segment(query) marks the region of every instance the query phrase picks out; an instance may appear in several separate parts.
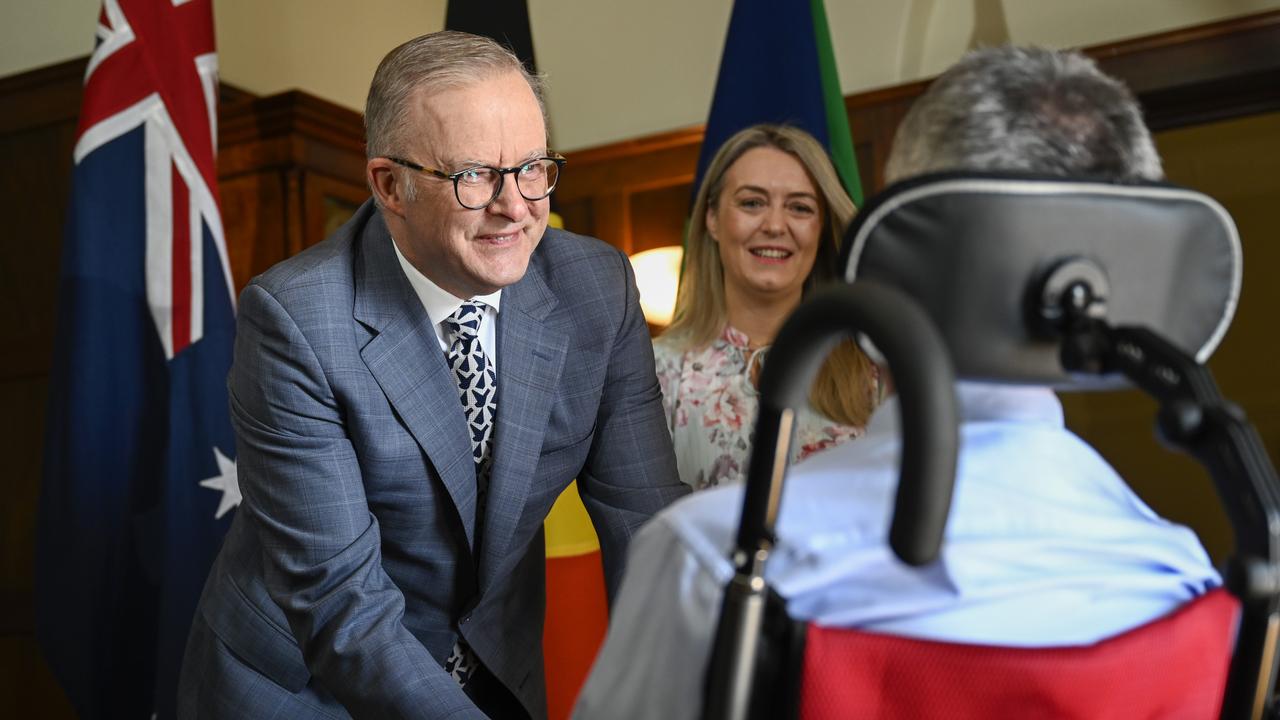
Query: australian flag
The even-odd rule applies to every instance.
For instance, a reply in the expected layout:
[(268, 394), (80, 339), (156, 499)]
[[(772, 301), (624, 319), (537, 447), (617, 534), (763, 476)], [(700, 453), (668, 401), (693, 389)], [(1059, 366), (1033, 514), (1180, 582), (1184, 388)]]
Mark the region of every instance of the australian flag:
[(217, 76), (211, 0), (104, 0), (96, 29), (96, 45), (87, 67), (63, 250), (55, 362), (51, 378), (36, 565), (37, 634), (44, 655), (81, 718), (172, 717), (182, 651), (198, 595), (239, 498), (226, 391), (235, 328), (232, 286), (218, 204), (215, 161)]

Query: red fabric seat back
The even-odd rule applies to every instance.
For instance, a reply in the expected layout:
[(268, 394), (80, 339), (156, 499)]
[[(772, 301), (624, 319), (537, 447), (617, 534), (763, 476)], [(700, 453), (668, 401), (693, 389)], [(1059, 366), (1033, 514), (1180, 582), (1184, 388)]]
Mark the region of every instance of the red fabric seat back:
[(1080, 718), (1089, 720), (1151, 718), (1217, 718), (1224, 695), (1239, 602), (1224, 590), (1215, 590), (1156, 621), (1089, 646), (1026, 649), (933, 642), (846, 629), (808, 625), (800, 692), (800, 720), (824, 720), (838, 718)]

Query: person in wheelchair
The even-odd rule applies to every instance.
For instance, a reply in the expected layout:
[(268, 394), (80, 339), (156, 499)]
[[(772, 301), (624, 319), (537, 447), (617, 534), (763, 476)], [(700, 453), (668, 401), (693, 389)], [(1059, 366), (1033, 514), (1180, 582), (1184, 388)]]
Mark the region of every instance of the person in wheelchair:
[[(909, 568), (894, 557), (885, 539), (898, 478), (897, 402), (892, 396), (872, 415), (865, 438), (814, 455), (790, 471), (766, 577), (795, 619), (927, 640), (1013, 647), (1085, 646), (1148, 623), (1222, 584), (1194, 532), (1158, 517), (1093, 449), (1065, 428), (1060, 402), (1048, 387), (958, 383), (960, 449), (953, 502), (941, 557), (924, 568)], [(1162, 166), (1133, 94), (1080, 53), (1006, 47), (972, 51), (936, 80), (916, 102), (898, 130), (885, 174), (890, 182), (942, 170), (1021, 171), (1056, 176), (1132, 180), (1160, 180)], [(731, 486), (696, 494), (659, 513), (635, 538), (604, 646), (577, 704), (575, 717), (693, 718), (701, 712), (705, 673), (725, 586), (734, 572), (725, 550), (732, 547), (743, 489)]]

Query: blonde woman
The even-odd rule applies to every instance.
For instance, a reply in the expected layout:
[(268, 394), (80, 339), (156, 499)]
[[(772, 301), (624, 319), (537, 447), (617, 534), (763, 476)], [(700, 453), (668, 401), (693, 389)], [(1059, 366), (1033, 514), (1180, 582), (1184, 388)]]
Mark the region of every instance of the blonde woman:
[[(756, 386), (761, 365), (780, 326), (812, 287), (834, 279), (839, 242), (855, 210), (823, 148), (810, 134), (789, 126), (757, 125), (736, 133), (716, 152), (697, 194), (689, 228), (686, 259), (673, 322), (655, 343), (656, 364), (682, 481), (697, 489), (744, 480), (758, 401)], [(797, 459), (860, 435), (877, 397), (877, 380), (873, 367), (851, 342), (840, 345), (819, 376), (811, 396), (811, 409), (801, 414), (797, 432)]]

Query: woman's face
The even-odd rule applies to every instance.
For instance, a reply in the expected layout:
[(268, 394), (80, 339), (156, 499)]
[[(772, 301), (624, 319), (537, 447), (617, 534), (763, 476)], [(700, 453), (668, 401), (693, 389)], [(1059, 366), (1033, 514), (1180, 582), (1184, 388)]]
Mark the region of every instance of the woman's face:
[(757, 147), (745, 153), (727, 169), (716, 206), (707, 209), (706, 222), (711, 238), (718, 243), (728, 298), (742, 295), (799, 297), (816, 257), (823, 221), (823, 207), (816, 189), (801, 163), (791, 155), (771, 147)]

